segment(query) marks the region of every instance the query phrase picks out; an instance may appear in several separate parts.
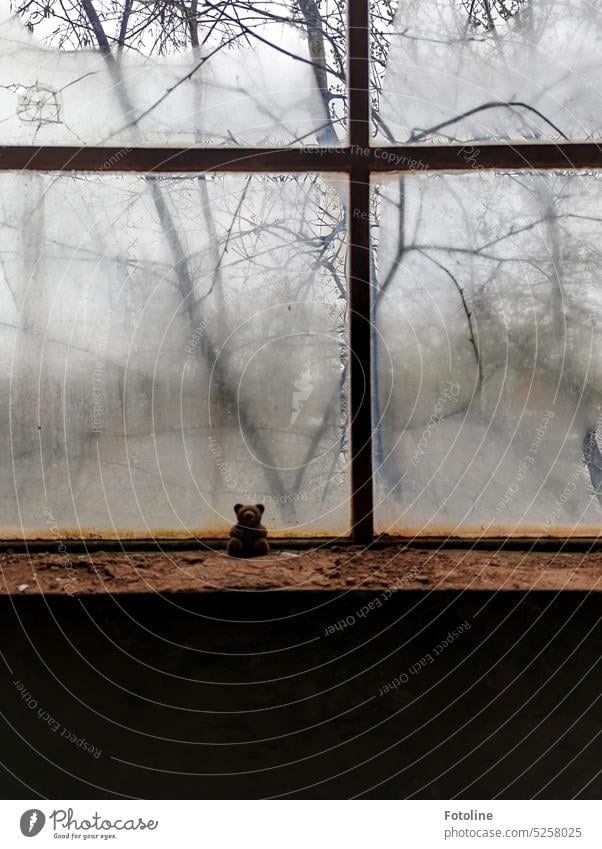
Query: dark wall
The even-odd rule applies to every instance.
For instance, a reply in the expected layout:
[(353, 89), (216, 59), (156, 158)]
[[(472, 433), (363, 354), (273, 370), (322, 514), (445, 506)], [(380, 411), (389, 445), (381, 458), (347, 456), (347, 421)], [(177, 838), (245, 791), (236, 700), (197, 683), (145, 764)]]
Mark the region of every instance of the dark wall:
[(343, 596), (326, 593), (221, 593), (71, 598), (22, 596), (0, 599), (2, 697), (0, 731), (0, 793), (6, 798), (98, 798), (118, 796), (170, 798), (252, 798), (286, 794), (299, 797), (345, 798), (361, 794), (377, 797), (465, 798), (600, 797), (602, 778), (597, 778), (602, 752), (599, 658), (602, 643), (600, 594), (561, 593), (398, 592), (391, 596), (353, 591)]

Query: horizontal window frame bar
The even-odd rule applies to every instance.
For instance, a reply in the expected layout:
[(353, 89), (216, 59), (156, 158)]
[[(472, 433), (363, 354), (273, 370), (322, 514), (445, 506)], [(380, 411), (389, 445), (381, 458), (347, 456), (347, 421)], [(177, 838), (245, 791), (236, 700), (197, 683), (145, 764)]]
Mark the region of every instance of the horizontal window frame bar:
[[(359, 545), (379, 550), (394, 547), (423, 551), (453, 550), (490, 551), (494, 552), (513, 551), (552, 553), (560, 552), (589, 554), (602, 551), (602, 537), (564, 536), (508, 536), (504, 537), (438, 536), (422, 536), (382, 535), (376, 534), (373, 539)], [(59, 544), (69, 553), (91, 554), (101, 552), (128, 554), (134, 552), (178, 552), (205, 551), (226, 552), (228, 537), (194, 537), (182, 535), (177, 537), (75, 538), (32, 538), (22, 537), (0, 539), (0, 553), (16, 554), (55, 552)], [(340, 536), (301, 536), (279, 537), (268, 535), (272, 549), (297, 550), (330, 549), (334, 547), (343, 551), (357, 549), (358, 544), (352, 535)]]
[(437, 171), (518, 170), (569, 170), (602, 169), (602, 144), (595, 142), (542, 143), (522, 142), (496, 144), (369, 146), (353, 144), (340, 147), (266, 148), (138, 147), (0, 146), (0, 171), (68, 172), (170, 174), (221, 172), (250, 173), (350, 173), (359, 170), (377, 174)]

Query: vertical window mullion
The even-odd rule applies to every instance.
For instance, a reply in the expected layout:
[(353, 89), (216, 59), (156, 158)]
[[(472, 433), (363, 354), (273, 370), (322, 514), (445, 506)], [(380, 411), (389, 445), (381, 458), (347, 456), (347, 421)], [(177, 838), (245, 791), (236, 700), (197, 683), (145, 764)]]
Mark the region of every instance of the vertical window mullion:
[(370, 281), (370, 151), (369, 0), (348, 0), (348, 42), (349, 140), (353, 162), (350, 172), (350, 198), (348, 214), (349, 270), (350, 405), (351, 411), (350, 441), (351, 457), (351, 516), (353, 540), (364, 545), (373, 540), (371, 373)]

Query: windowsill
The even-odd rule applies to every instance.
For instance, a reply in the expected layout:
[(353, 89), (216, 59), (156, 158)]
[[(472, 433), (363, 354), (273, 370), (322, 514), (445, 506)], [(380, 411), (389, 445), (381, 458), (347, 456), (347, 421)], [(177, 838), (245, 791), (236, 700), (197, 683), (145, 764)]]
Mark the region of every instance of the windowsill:
[(424, 549), (396, 545), (375, 550), (354, 546), (301, 550), (277, 547), (268, 557), (235, 561), (221, 552), (189, 551), (106, 552), (61, 554), (56, 552), (14, 553), (7, 551), (0, 552), (0, 595), (73, 595), (151, 592), (156, 593), (227, 591), (389, 591), (393, 590), (548, 591), (574, 590), (595, 591), (602, 589), (602, 552), (550, 552), (519, 550)]

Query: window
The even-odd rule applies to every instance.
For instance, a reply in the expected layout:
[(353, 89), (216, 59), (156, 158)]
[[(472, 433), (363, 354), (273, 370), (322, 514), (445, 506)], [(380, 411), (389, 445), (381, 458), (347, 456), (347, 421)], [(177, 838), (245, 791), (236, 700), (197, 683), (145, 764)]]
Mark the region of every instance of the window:
[(438, 0), (409, 0), (399, 3), (395, 22), (389, 31), (390, 45), (387, 73), (380, 93), (379, 138), (384, 142), (452, 144), (503, 139), (516, 141), (537, 140), (599, 140), (602, 130), (599, 105), (602, 80), (599, 51), (602, 13), (598, 5), (582, 0), (461, 0), (455, 3)]
[(601, 183), (599, 173), (571, 171), (482, 171), (404, 177), (383, 179), (375, 188), (382, 201), (380, 262), (374, 310), (378, 342), (375, 348), (375, 404), (380, 425), (375, 435), (377, 499), (375, 509), (377, 528), (391, 532), (445, 535), (597, 535), (600, 507), (596, 492), (598, 465), (595, 433), (600, 401), (600, 358), (597, 326), (601, 309), (599, 243)]
[[(338, 127), (345, 123), (344, 73), (345, 39), (340, 20), (344, 7), (340, 4), (326, 5), (319, 15), (320, 37), (313, 40), (303, 37), (317, 15), (313, 0), (300, 3), (297, 12), (287, 3), (263, 4), (263, 9), (228, 2), (219, 6), (178, 5), (159, 0), (155, 3), (112, 3), (92, 0), (63, 7), (54, 1), (23, 3), (21, 17), (9, 18), (0, 24), (0, 69), (3, 144), (127, 146), (142, 145), (301, 146), (317, 139), (336, 145)], [(327, 59), (322, 55), (326, 42), (329, 48)]]
[(602, 467), (598, 443), (599, 188), (597, 22), (587, 3), (516, 2), (362, 2), (337, 0), (179, 5), (85, 2), (75, 5), (29, 2), (0, 25), (2, 324), (3, 371), (1, 533), (6, 537), (111, 537), (216, 537), (226, 533), (235, 500), (262, 500), (274, 536), (374, 538), (374, 532), (405, 536), (596, 535)]

